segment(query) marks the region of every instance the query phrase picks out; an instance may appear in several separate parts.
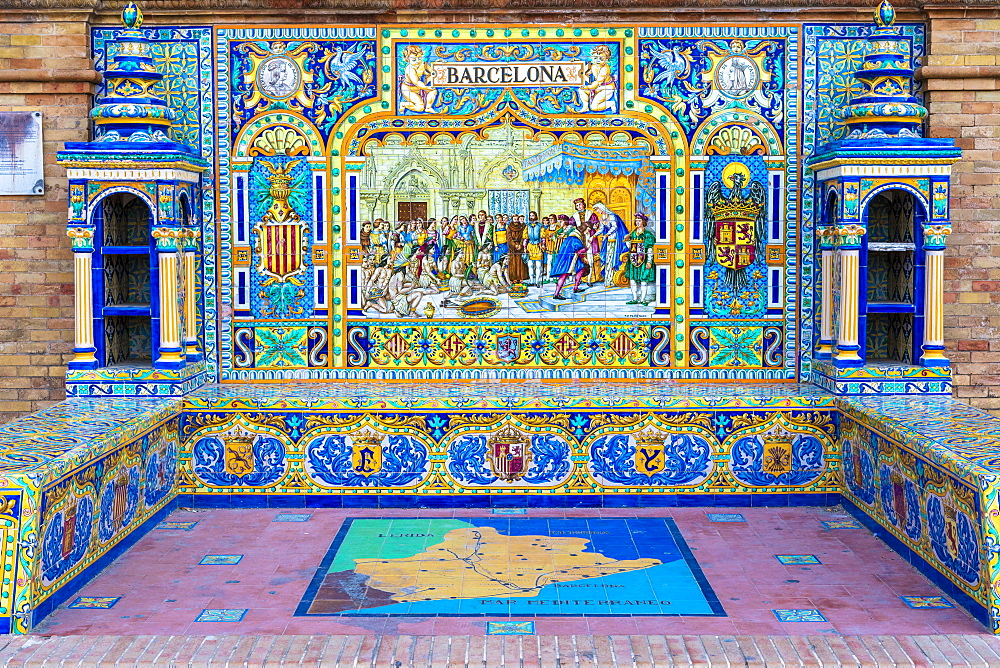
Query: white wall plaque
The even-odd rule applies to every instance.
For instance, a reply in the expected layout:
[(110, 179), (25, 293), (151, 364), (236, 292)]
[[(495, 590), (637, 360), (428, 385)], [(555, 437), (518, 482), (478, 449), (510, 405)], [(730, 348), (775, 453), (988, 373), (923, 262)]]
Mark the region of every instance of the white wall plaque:
[(0, 113), (0, 195), (44, 195), (43, 149), (42, 132), (42, 113), (38, 111), (9, 111)]

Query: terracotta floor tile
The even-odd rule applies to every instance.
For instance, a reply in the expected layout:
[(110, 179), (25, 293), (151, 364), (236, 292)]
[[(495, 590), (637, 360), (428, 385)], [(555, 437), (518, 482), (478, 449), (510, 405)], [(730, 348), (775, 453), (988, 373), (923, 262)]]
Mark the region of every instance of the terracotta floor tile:
[[(63, 636), (78, 633), (141, 634), (248, 634), (459, 635), (482, 636), (488, 620), (534, 621), (536, 636), (685, 634), (742, 635), (856, 633), (980, 633), (985, 630), (963, 610), (909, 610), (897, 596), (941, 594), (937, 588), (866, 530), (823, 531), (819, 521), (843, 515), (818, 508), (684, 508), (572, 509), (530, 509), (525, 515), (495, 516), (481, 509), (379, 510), (314, 509), (308, 522), (272, 522), (279, 509), (174, 511), (172, 521), (199, 521), (192, 531), (153, 530), (83, 589), (81, 594), (123, 598), (110, 610), (57, 610), (38, 626), (46, 633)], [(411, 518), (465, 523), (482, 517), (484, 526), (510, 521), (569, 522), (638, 519), (646, 521), (672, 517), (696, 562), (727, 615), (720, 617), (642, 615), (603, 617), (592, 613), (611, 611), (606, 601), (629, 600), (620, 588), (588, 589), (595, 575), (567, 581), (552, 589), (557, 605), (540, 605), (530, 614), (512, 612), (508, 602), (487, 608), (494, 616), (436, 616), (435, 610), (470, 611), (478, 600), (503, 600), (500, 594), (472, 594), (455, 608), (403, 604), (412, 616), (297, 616), (293, 615), (346, 518)], [(826, 623), (780, 623), (774, 617), (773, 609), (818, 609), (828, 618)], [(233, 623), (194, 623), (202, 609), (249, 608), (244, 621)], [(626, 546), (643, 559), (642, 534), (634, 534), (602, 548), (611, 559), (635, 558), (612, 554)], [(774, 554), (813, 554), (823, 563), (809, 566), (780, 565)], [(229, 566), (198, 566), (205, 554), (242, 554), (241, 563)], [(709, 523), (707, 512), (743, 513), (746, 523)], [(640, 586), (630, 597), (641, 596), (646, 568), (630, 571), (629, 587)], [(493, 562), (498, 577), (513, 579), (517, 562)], [(602, 539), (588, 534), (582, 552), (597, 552)], [(347, 591), (365, 591), (365, 575), (346, 582)], [(383, 598), (379, 605), (393, 604), (388, 591)]]

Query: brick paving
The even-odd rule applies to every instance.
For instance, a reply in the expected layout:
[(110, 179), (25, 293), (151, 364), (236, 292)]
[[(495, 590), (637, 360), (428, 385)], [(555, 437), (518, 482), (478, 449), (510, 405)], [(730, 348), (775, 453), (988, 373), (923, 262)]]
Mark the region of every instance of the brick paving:
[(681, 666), (702, 668), (720, 666), (770, 667), (829, 666), (861, 668), (899, 666), (938, 668), (942, 666), (973, 667), (1000, 666), (1000, 638), (984, 635), (859, 636), (804, 635), (775, 637), (762, 635), (606, 636), (332, 636), (310, 635), (284, 636), (0, 636), (0, 665), (14, 667), (192, 666), (368, 666), (381, 668), (481, 666), (485, 667), (572, 666), (646, 667)]
[[(865, 529), (826, 529), (821, 522), (842, 517), (839, 508), (740, 509), (744, 522), (709, 521), (709, 508), (529, 510), (527, 516), (553, 518), (672, 517), (726, 611), (724, 616), (534, 617), (534, 635), (510, 636), (486, 635), (487, 617), (301, 617), (293, 614), (335, 533), (346, 517), (483, 517), (483, 511), (415, 511), (313, 510), (308, 522), (274, 522), (275, 510), (177, 511), (170, 521), (198, 521), (193, 530), (155, 530), (80, 591), (80, 595), (122, 597), (111, 609), (59, 609), (38, 625), (32, 636), (0, 636), (0, 666), (376, 666), (383, 668), (438, 666), (657, 666), (823, 667), (828, 666), (1000, 666), (1000, 642), (961, 608), (911, 609), (898, 597), (941, 595), (939, 590)], [(825, 615), (826, 622), (780, 622), (773, 608), (812, 608)], [(194, 622), (201, 610), (249, 609), (238, 621)], [(205, 555), (243, 555), (237, 563), (198, 565)], [(821, 562), (781, 563), (775, 556), (815, 557)]]
[[(533, 621), (538, 636), (734, 635), (921, 635), (982, 633), (986, 629), (960, 607), (910, 609), (901, 596), (941, 597), (943, 605), (950, 605), (940, 590), (866, 529), (825, 529), (821, 522), (843, 517), (839, 508), (739, 508), (745, 522), (710, 521), (713, 508), (637, 509), (531, 509), (523, 518), (601, 521), (618, 517), (672, 517), (724, 612), (713, 616), (627, 614), (608, 617), (595, 607), (528, 608), (539, 613), (520, 618), (515, 611), (488, 616), (445, 616), (414, 607), (405, 614), (331, 616), (295, 614), (319, 565), (346, 518), (404, 517), (468, 519), (484, 518), (483, 510), (312, 510), (307, 522), (275, 522), (276, 509), (176, 511), (169, 521), (198, 521), (190, 531), (154, 529), (79, 592), (79, 596), (121, 598), (109, 609), (59, 608), (33, 629), (45, 635), (200, 636), (292, 636), (331, 635), (466, 636), (485, 635), (487, 621)], [(583, 581), (562, 584), (566, 604), (593, 597)], [(434, 660), (447, 660), (451, 651), (437, 644), (433, 649), (415, 641), (414, 650)], [(818, 621), (780, 621), (775, 611), (819, 613)], [(235, 610), (233, 620), (195, 621), (205, 609), (216, 614)], [(216, 565), (200, 565), (208, 554), (241, 558)], [(533, 650), (543, 661), (553, 650), (546, 644)], [(782, 563), (777, 557), (811, 559), (797, 563)], [(619, 640), (607, 651), (628, 652)], [(707, 656), (719, 653), (717, 644), (709, 642)], [(683, 606), (683, 597), (666, 611)]]

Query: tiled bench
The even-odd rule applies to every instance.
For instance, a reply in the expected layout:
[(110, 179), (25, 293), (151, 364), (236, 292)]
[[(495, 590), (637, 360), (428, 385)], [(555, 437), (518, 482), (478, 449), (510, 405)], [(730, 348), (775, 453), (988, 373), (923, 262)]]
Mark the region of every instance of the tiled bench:
[[(844, 504), (992, 630), (999, 629), (992, 585), (998, 581), (994, 518), (998, 516), (994, 467), (1000, 421), (948, 398), (835, 398), (810, 385), (770, 384), (740, 386), (652, 383), (354, 383), (265, 386), (229, 385), (204, 388), (181, 400), (74, 399), (0, 427), (4, 475), (1, 527), (5, 544), (5, 577), (0, 593), (0, 629), (25, 633), (167, 513), (172, 506), (246, 507), (753, 506)], [(521, 459), (520, 468), (496, 460), (499, 453)]]

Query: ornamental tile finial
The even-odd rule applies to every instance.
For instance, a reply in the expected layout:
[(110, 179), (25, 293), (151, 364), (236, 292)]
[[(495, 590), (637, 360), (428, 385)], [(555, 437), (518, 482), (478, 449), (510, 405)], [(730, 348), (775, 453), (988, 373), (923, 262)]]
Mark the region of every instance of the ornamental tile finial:
[(868, 50), (860, 69), (853, 74), (856, 84), (851, 102), (838, 113), (847, 127), (849, 139), (919, 138), (921, 134), (923, 121), (928, 112), (913, 95), (913, 81), (914, 73), (910, 40), (895, 25), (895, 11), (889, 0), (883, 0), (874, 13), (875, 28), (867, 38)]
[(116, 41), (117, 48), (105, 73), (105, 91), (99, 104), (91, 112), (96, 128), (97, 140), (101, 142), (170, 142), (169, 134), (172, 123), (178, 118), (178, 114), (168, 106), (162, 96), (160, 85), (163, 75), (157, 71), (148, 38), (140, 28), (143, 20), (142, 12), (134, 2), (129, 2), (122, 11), (122, 22), (126, 29)]
[(895, 21), (895, 10), (889, 0), (883, 0), (874, 13), (874, 19), (875, 23), (879, 29), (889, 28), (892, 27)]
[(138, 30), (141, 26), (143, 22), (143, 14), (137, 5), (133, 2), (129, 2), (124, 8), (122, 12), (122, 22), (124, 27), (130, 30)]

